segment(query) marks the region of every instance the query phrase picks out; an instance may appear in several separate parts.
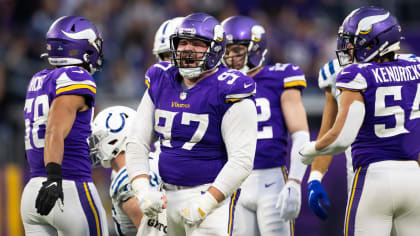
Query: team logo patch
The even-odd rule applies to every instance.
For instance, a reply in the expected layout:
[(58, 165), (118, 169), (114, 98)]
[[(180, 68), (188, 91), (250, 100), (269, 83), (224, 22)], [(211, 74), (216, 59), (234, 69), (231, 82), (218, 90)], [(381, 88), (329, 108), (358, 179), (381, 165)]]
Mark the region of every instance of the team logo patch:
[(264, 28), (260, 25), (254, 25), (251, 30), (251, 40), (257, 42), (261, 41), (262, 37), (262, 36), (265, 32)]
[(185, 92), (181, 92), (180, 94), (180, 98), (181, 100), (185, 100), (187, 97), (187, 93)]
[(224, 32), (223, 27), (220, 25), (216, 25), (214, 28), (214, 40), (216, 40), (220, 42), (223, 41), (224, 35), (223, 36)]

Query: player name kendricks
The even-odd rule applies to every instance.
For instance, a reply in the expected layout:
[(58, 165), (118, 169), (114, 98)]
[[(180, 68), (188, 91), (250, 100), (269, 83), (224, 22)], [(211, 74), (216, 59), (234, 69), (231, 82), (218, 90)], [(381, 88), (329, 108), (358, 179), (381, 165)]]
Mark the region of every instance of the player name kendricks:
[(377, 84), (378, 83), (390, 82), (397, 81), (395, 82), (405, 81), (416, 80), (420, 79), (420, 64), (416, 64), (418, 65), (398, 66), (393, 66), (377, 68), (371, 69), (374, 75)]
[(174, 101), (171, 103), (171, 107), (184, 108), (190, 108), (190, 104), (186, 104), (175, 102)]

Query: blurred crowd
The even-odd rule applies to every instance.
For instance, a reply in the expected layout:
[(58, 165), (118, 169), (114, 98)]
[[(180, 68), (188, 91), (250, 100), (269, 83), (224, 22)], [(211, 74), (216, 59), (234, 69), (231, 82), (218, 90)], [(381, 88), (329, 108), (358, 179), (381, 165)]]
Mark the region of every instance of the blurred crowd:
[(53, 21), (63, 15), (82, 15), (93, 21), (102, 33), (104, 40), (104, 48), (105, 62), (103, 71), (94, 75), (98, 86), (96, 109), (99, 110), (111, 104), (127, 104), (135, 108), (144, 90), (144, 74), (148, 67), (157, 61), (152, 54), (153, 39), (156, 30), (164, 20), (177, 16), (184, 16), (194, 12), (202, 11), (213, 15), (221, 21), (232, 15), (247, 15), (253, 17), (265, 27), (268, 35), (269, 45), (268, 63), (285, 62), (296, 63), (304, 71), (309, 85), (305, 92), (322, 96), (321, 92), (317, 87), (317, 77), (320, 66), (335, 56), (334, 50), (337, 29), (344, 16), (354, 8), (368, 4), (379, 5), (393, 12), (400, 21), (407, 39), (403, 46), (406, 51), (416, 51), (417, 31), (419, 23), (415, 23), (416, 11), (420, 5), (416, 0), (395, 1), (333, 0), (233, 0), (229, 1), (217, 0), (36, 0), (32, 1), (16, 0), (0, 0), (0, 147), (1, 163), (12, 161), (24, 162), (24, 150), (23, 139), (24, 133), (23, 108), (27, 83), (34, 73), (48, 66), (46, 61), (38, 56), (45, 51), (45, 34)]

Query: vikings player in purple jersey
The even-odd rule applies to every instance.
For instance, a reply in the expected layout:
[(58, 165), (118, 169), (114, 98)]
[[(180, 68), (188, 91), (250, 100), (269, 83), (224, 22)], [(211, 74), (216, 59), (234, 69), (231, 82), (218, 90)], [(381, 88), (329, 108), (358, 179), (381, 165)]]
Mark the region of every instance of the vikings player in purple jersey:
[[(332, 126), (336, 118), (338, 108), (339, 96), (341, 94), (336, 87), (336, 80), (337, 76), (344, 66), (340, 66), (337, 58), (332, 60), (331, 60), (322, 66), (319, 73), (318, 82), (319, 88), (325, 91), (325, 105), (322, 117), (322, 121), (318, 137), (319, 140)], [(311, 165), (311, 171), (308, 180), (308, 200), (311, 210), (319, 217), (325, 220), (329, 216), (325, 206), (329, 206), (329, 201), (326, 192), (321, 183), (322, 180), (327, 171), (332, 160), (332, 156), (320, 156), (315, 158)], [(347, 181), (347, 192), (348, 194), (351, 190), (354, 174), (351, 155), (351, 146), (345, 150)], [(420, 61), (420, 58), (413, 54), (396, 54), (396, 57), (400, 60), (407, 60), (411, 61), (415, 60)]]
[(397, 20), (386, 10), (376, 7), (362, 7), (355, 10), (347, 16), (339, 30), (337, 50), (337, 57), (341, 65), (357, 63), (344, 68), (337, 76), (336, 86), (341, 92), (337, 118), (331, 129), (320, 140), (306, 144), (301, 151), (303, 163), (310, 164), (314, 157), (320, 155), (332, 155), (342, 152), (351, 144), (353, 165), (356, 171), (348, 201), (344, 233), (348, 235), (417, 235), (420, 231), (420, 203), (418, 199), (420, 192), (420, 170), (417, 163), (420, 151), (418, 140), (420, 136), (420, 63), (416, 60), (402, 60), (395, 56), (395, 52), (399, 49), (401, 30)]
[(26, 130), (25, 143), (26, 152), (30, 168), (31, 178), (23, 192), (21, 204), (21, 213), (26, 235), (108, 235), (105, 212), (91, 177), (91, 165), (89, 155), (89, 148), (87, 140), (91, 133), (91, 122), (95, 101), (96, 85), (92, 75), (95, 71), (100, 70), (102, 63), (102, 38), (94, 25), (84, 17), (70, 16), (65, 16), (56, 20), (51, 26), (46, 35), (47, 41), (47, 51), (46, 55), (50, 64), (57, 68), (43, 70), (35, 74), (30, 81), (27, 90), (24, 112)]
[(155, 195), (150, 188), (148, 178), (149, 166), (147, 157), (155, 135), (159, 138), (161, 146), (159, 169), (167, 199), (168, 235), (231, 235), (234, 222), (235, 205), (239, 196), (238, 188), (251, 171), (255, 152), (257, 131), (257, 114), (253, 98), (256, 85), (251, 78), (219, 64), (224, 53), (226, 41), (222, 26), (214, 17), (204, 13), (195, 13), (186, 17), (171, 38), (172, 57), (174, 65), (164, 62), (153, 65), (146, 74), (146, 83), (148, 87), (139, 106), (136, 121), (127, 145), (127, 164), (129, 175), (132, 179), (132, 187), (140, 201), (142, 211), (156, 214), (164, 207), (165, 199)]
[[(267, 50), (265, 29), (253, 19), (243, 16), (232, 16), (222, 22), (227, 38), (227, 50), (224, 57), (224, 63), (231, 68), (239, 70), (251, 76), (257, 85), (256, 96), (256, 102), (258, 114), (258, 139), (253, 171), (241, 187), (241, 195), (238, 212), (241, 217), (240, 221), (239, 230), (244, 230), (241, 234), (254, 235), (293, 235), (293, 219), (299, 215), (301, 201), (301, 193), (300, 186), (306, 167), (299, 161), (298, 150), (305, 142), (309, 142), (308, 124), (306, 118), (306, 113), (301, 100), (301, 90), (307, 85), (303, 74), (299, 67), (293, 64), (277, 64), (270, 66), (263, 66)], [(293, 140), (291, 155), (291, 170), (287, 176), (286, 165), (288, 132)]]

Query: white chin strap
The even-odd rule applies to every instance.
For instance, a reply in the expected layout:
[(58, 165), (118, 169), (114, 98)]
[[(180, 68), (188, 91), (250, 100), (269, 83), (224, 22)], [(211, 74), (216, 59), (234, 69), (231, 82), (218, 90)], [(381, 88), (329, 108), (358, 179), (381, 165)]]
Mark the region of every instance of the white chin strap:
[(201, 71), (201, 67), (196, 67), (194, 68), (179, 68), (179, 72), (183, 78), (185, 78), (191, 80), (196, 78), (200, 76), (203, 72)]

